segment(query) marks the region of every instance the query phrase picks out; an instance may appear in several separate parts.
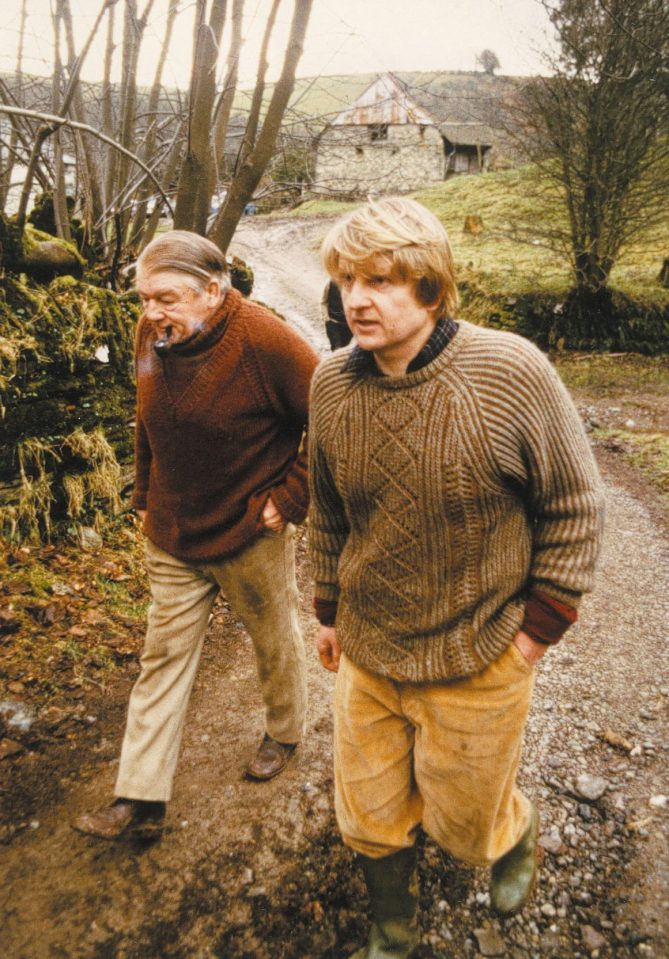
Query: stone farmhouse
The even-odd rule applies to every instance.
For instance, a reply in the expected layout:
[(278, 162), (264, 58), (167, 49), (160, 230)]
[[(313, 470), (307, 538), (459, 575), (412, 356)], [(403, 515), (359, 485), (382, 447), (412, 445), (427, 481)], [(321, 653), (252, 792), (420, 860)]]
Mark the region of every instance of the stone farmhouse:
[[(481, 173), (489, 169), (503, 140), (503, 131), (480, 118), (499, 122), (500, 94), (506, 78), (485, 77), (486, 87), (482, 93), (455, 94), (443, 85), (409, 85), (389, 76), (377, 77), (349, 106), (340, 111), (318, 137), (313, 190), (349, 196), (362, 196), (375, 193), (407, 192), (440, 182), (453, 175)], [(498, 81), (493, 96), (490, 81)]]

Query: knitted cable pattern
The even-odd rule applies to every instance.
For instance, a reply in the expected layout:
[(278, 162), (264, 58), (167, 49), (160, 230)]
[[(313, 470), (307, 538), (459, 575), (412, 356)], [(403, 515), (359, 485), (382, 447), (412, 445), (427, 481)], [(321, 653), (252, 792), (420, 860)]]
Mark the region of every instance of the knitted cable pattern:
[(341, 647), (359, 665), (397, 680), (417, 682), (452, 679), (477, 673), (502, 653), (522, 624), (526, 593), (532, 586), (575, 607), (591, 587), (602, 527), (601, 485), (590, 449), (576, 410), (552, 366), (536, 348), (518, 336), (461, 323), (459, 333), (429, 366), (399, 378), (361, 376), (343, 371), (343, 353), (327, 358), (318, 369), (312, 386), (310, 448), (311, 497), (310, 542), (318, 598), (338, 601), (336, 628)]

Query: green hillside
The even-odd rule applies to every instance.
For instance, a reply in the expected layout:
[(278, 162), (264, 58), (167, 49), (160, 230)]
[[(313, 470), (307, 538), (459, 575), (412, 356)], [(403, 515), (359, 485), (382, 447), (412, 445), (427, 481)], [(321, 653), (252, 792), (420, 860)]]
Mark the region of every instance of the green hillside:
[[(534, 168), (527, 166), (478, 176), (456, 177), (412, 195), (439, 216), (448, 231), (461, 277), (471, 278), (491, 296), (515, 296), (529, 291), (561, 294), (569, 288), (571, 280), (567, 258), (549, 247), (546, 231), (565, 224), (562, 209)], [(665, 254), (669, 247), (669, 224), (651, 231), (624, 252), (612, 273), (611, 285), (631, 296), (647, 297), (659, 304), (669, 303), (669, 294), (656, 280)], [(336, 215), (357, 205), (331, 201), (312, 200), (305, 203), (295, 211), (298, 215)], [(467, 215), (481, 216), (483, 231), (476, 237), (462, 232)]]
[[(518, 77), (494, 76), (479, 72), (438, 72), (400, 72), (392, 75), (409, 88), (410, 96), (414, 97), (440, 121), (447, 119), (454, 122), (479, 119), (489, 123), (491, 111), (511, 85), (521, 81)], [(380, 74), (374, 73), (297, 78), (284, 123), (284, 127), (316, 118), (324, 126), (361, 94)], [(248, 108), (252, 91), (238, 91), (235, 101), (235, 109), (241, 113)], [(265, 101), (271, 97), (273, 86), (268, 84)]]

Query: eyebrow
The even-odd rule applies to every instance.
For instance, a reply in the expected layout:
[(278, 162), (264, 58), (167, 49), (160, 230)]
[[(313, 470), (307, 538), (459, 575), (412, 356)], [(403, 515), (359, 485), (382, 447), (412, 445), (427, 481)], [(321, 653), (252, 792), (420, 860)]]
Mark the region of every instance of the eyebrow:
[[(187, 287), (180, 289), (173, 286), (168, 286), (164, 287), (157, 287), (150, 292), (154, 296), (163, 296), (167, 294), (178, 294), (183, 292)], [(136, 287), (136, 291), (140, 297), (147, 295), (138, 287)]]

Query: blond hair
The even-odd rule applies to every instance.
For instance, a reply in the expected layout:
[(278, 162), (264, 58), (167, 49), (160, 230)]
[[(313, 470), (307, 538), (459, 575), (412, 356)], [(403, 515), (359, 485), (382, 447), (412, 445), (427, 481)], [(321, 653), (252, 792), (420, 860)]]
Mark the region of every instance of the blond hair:
[(459, 306), (452, 252), (445, 229), (437, 218), (425, 207), (413, 200), (402, 197), (389, 197), (379, 200), (371, 200), (364, 206), (353, 211), (333, 226), (323, 241), (321, 255), (326, 270), (336, 282), (341, 281), (341, 264), (343, 260), (362, 274), (373, 274), (375, 262), (382, 258), (390, 261), (392, 277), (412, 284), (417, 299), (422, 305), (436, 308), (437, 315), (454, 316)]
[(190, 285), (199, 292), (203, 292), (210, 280), (217, 280), (222, 291), (227, 289), (230, 283), (225, 256), (213, 242), (193, 232), (182, 230), (174, 230), (158, 236), (147, 245), (138, 258), (135, 271), (147, 275), (159, 272), (175, 272), (184, 273)]

